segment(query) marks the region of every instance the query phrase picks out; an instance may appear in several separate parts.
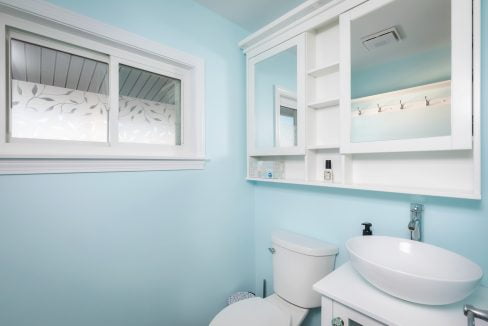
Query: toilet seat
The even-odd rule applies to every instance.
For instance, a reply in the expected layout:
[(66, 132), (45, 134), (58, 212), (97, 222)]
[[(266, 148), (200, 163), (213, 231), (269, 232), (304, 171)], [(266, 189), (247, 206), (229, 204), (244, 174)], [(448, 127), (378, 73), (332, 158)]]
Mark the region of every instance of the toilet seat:
[(261, 298), (257, 297), (237, 302), (225, 308), (214, 318), (210, 324), (210, 326), (291, 326), (291, 315), (275, 306), (275, 305)]

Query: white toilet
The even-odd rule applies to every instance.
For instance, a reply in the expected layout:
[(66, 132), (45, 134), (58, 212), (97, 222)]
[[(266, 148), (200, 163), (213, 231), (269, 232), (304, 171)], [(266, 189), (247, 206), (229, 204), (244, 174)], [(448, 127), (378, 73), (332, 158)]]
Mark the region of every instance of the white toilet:
[(212, 321), (209, 326), (297, 326), (301, 324), (310, 309), (321, 306), (321, 299), (319, 294), (313, 291), (312, 287), (314, 283), (318, 281), (333, 270), (338, 249), (335, 245), (287, 231), (277, 231), (272, 234), (273, 270), (274, 294), (264, 299), (260, 298), (247, 299), (228, 306), (218, 313)]

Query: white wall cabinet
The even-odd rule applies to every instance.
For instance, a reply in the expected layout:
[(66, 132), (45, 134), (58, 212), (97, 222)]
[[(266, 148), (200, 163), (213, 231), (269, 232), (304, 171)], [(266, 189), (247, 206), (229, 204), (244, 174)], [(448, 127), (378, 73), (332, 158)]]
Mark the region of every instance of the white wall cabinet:
[[(452, 63), (469, 53), (472, 58), (462, 65), (452, 64), (452, 79), (443, 85), (453, 85), (451, 91), (454, 96), (448, 99), (458, 103), (451, 113), (451, 125), (452, 135), (448, 137), (437, 137), (363, 143), (353, 144), (348, 136), (351, 111), (351, 96), (346, 76), (351, 73), (351, 63), (344, 49), (346, 21), (361, 11), (367, 12), (383, 4), (401, 0), (334, 0), (326, 4), (318, 1), (307, 2), (239, 43), (247, 55), (248, 73), (248, 181), (268, 182), (425, 195), (475, 199), (481, 199), (480, 172), (480, 50), (480, 0), (475, 0), (467, 5), (465, 0), (452, 0), (453, 26), (463, 26), (453, 31)], [(298, 136), (297, 147), (271, 147), (263, 151), (255, 146), (255, 83), (254, 68), (257, 62), (298, 44), (297, 67), (297, 82)], [(324, 169), (326, 160), (331, 160), (334, 177), (332, 182), (324, 181)], [(263, 174), (261, 170), (277, 168), (279, 173)], [(466, 9), (472, 5), (472, 16), (466, 17)], [(459, 39), (461, 34), (466, 32), (473, 36)], [(273, 134), (273, 125), (269, 124), (270, 134)], [(469, 91), (457, 91), (463, 87)]]

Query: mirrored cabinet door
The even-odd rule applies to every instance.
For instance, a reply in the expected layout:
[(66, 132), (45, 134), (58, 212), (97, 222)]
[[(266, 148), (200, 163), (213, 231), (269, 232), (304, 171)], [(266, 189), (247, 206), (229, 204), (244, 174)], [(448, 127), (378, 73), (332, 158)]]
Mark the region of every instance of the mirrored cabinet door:
[(472, 60), (471, 45), (471, 1), (461, 0), (371, 0), (341, 16), (341, 54), (343, 71), (341, 92), (342, 152), (349, 153), (468, 149), (472, 148), (472, 117), (471, 78)]
[(303, 133), (304, 115), (303, 111), (304, 95), (304, 62), (303, 55), (305, 40), (303, 34), (279, 45), (250, 59), (248, 63), (249, 83), (248, 91), (250, 100), (248, 113), (249, 131), (249, 152), (253, 155), (297, 155), (304, 152), (304, 140)]

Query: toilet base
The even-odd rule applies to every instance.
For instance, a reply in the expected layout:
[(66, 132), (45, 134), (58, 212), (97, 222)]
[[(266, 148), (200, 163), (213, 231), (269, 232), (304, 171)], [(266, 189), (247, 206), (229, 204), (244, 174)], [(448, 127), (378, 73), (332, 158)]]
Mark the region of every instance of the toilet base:
[(272, 294), (264, 299), (266, 300), (279, 308), (283, 310), (291, 315), (291, 326), (300, 326), (303, 321), (307, 315), (309, 311), (309, 309), (302, 308), (294, 305), (288, 302), (280, 297), (276, 294)]

